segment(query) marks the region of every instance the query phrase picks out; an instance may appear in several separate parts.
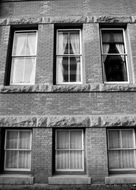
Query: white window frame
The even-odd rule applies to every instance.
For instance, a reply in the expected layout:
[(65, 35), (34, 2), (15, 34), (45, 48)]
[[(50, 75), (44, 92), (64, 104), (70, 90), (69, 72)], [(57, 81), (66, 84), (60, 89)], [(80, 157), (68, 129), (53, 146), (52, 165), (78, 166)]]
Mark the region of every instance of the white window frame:
[[(134, 168), (120, 168), (110, 169), (109, 167), (109, 171), (112, 172), (116, 172), (127, 171), (125, 172), (130, 171), (136, 171), (136, 131), (133, 129), (132, 128), (128, 129), (123, 129), (124, 128), (120, 129), (108, 129), (108, 155), (109, 153), (109, 151), (120, 150), (118, 151), (125, 150), (133, 150), (134, 152)], [(121, 133), (122, 129), (124, 132), (124, 130), (126, 131), (130, 130), (129, 131), (131, 130), (133, 134), (133, 148), (109, 148), (109, 131), (119, 131), (120, 141), (121, 141), (120, 144), (122, 147), (122, 139), (121, 137), (122, 133), (121, 135), (122, 131)], [(108, 157), (108, 163), (109, 161), (109, 156)]]
[[(12, 82), (11, 76), (13, 75), (14, 77), (13, 72), (14, 74), (14, 69), (12, 65), (12, 60), (11, 62), (11, 66), (10, 81), (10, 85), (34, 85), (35, 83), (36, 69), (36, 65), (37, 51), (38, 34), (38, 31), (36, 30), (16, 30), (18, 31), (14, 31), (14, 34), (12, 48), (12, 57), (11, 59), (19, 57), (30, 57), (35, 58), (34, 73), (34, 81), (31, 83), (27, 83), (23, 82), (17, 83)], [(35, 55), (29, 56), (17, 56), (13, 55), (13, 49), (15, 42), (15, 37), (16, 33), (30, 33), (28, 32), (32, 33), (36, 33), (36, 39), (35, 46), (36, 50), (35, 51)]]
[[(5, 154), (4, 159), (4, 171), (31, 171), (31, 164), (30, 164), (30, 168), (29, 169), (25, 168), (7, 168), (6, 165), (6, 152), (7, 150), (14, 151), (19, 151), (17, 152), (22, 151), (29, 151), (31, 154), (32, 150), (32, 131), (30, 130), (15, 130), (17, 129), (9, 130), (9, 129), (5, 131), (5, 137), (4, 152), (4, 156)], [(28, 149), (17, 149), (19, 148), (15, 149), (8, 149), (6, 148), (7, 140), (7, 132), (10, 131), (14, 132), (12, 131), (17, 132), (18, 132), (17, 147), (19, 143), (19, 135), (20, 131), (23, 131), (30, 132), (30, 148)], [(18, 159), (19, 159), (17, 156), (17, 165), (18, 163)], [(31, 155), (30, 157), (30, 163), (31, 163)], [(19, 153), (18, 154), (19, 156)]]
[[(84, 133), (83, 129), (65, 129), (67, 130), (63, 129), (57, 129), (55, 132), (55, 171), (64, 171), (68, 172), (67, 171), (71, 172), (80, 171), (84, 171), (84, 161), (85, 153), (84, 138)], [(82, 169), (69, 169), (71, 168), (67, 169), (57, 169), (57, 163), (56, 165), (57, 161), (57, 157), (56, 154), (57, 156), (57, 151), (58, 151), (62, 150), (65, 151), (63, 150), (69, 151), (69, 155), (71, 150), (78, 151), (76, 150), (82, 151)], [(69, 134), (69, 143), (70, 141), (70, 131), (75, 131), (75, 132), (79, 131), (81, 132), (82, 130), (82, 149), (69, 149), (71, 148), (67, 149), (57, 149), (57, 132), (60, 131), (65, 131), (66, 133), (66, 130)], [(69, 167), (70, 165), (70, 159), (69, 161)]]
[[(100, 29), (101, 39), (101, 55), (103, 58), (103, 55), (124, 55), (126, 59), (126, 65), (127, 79), (129, 80), (125, 81), (114, 81), (116, 82), (112, 81), (106, 81), (105, 70), (103, 60), (102, 63), (103, 79), (103, 82), (106, 84), (128, 84), (130, 81), (129, 75), (128, 62), (128, 52), (126, 39), (125, 35), (126, 37), (125, 32), (127, 31), (123, 28), (110, 28), (106, 27), (108, 28), (102, 28)], [(104, 53), (103, 50), (102, 35), (102, 31), (106, 30), (104, 31), (109, 30), (115, 31), (114, 30), (116, 31), (119, 30), (123, 31), (123, 35), (124, 45), (125, 53), (123, 54), (119, 54), (121, 53), (117, 54), (111, 53), (112, 54)]]
[[(56, 84), (81, 84), (83, 83), (83, 79), (82, 72), (83, 74), (82, 69), (82, 38), (81, 29), (76, 29), (72, 28), (74, 29), (57, 29), (57, 33), (56, 44)], [(62, 56), (71, 57), (75, 56), (73, 55), (81, 57), (80, 58), (80, 67), (81, 69), (80, 74), (81, 78), (81, 82), (62, 82), (58, 83), (57, 80), (57, 66), (58, 68), (57, 61), (57, 57)], [(61, 32), (65, 31), (69, 31), (67, 32), (72, 31), (79, 31), (80, 43), (80, 54), (75, 54), (77, 55), (73, 54), (59, 54), (58, 51), (59, 47), (58, 49), (59, 43), (58, 39), (58, 34), (61, 30)]]

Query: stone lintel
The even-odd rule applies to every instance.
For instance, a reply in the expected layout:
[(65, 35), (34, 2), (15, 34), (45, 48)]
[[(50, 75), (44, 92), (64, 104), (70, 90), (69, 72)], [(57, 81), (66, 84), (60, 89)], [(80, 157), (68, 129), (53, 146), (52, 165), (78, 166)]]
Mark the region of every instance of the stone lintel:
[(47, 116), (49, 115), (41, 116), (19, 116), (15, 115), (13, 116), (0, 116), (0, 127), (10, 127), (14, 128), (17, 127), (27, 128), (32, 127), (38, 127), (57, 128), (78, 128), (97, 127), (136, 127), (136, 115), (75, 115), (73, 116), (69, 115), (65, 115), (59, 116), (61, 115), (57, 115)]
[(70, 85), (54, 85), (48, 84), (30, 85), (20, 85), (20, 86), (15, 85), (11, 86), (0, 86), (0, 93), (40, 93), (38, 92), (45, 93), (51, 93), (76, 92), (82, 93), (83, 92), (122, 92), (120, 91), (127, 92), (136, 92), (136, 85), (134, 84), (117, 84), (105, 83), (107, 84), (101, 83), (90, 83), (86, 84)]
[(107, 15), (105, 16), (57, 16), (39, 17), (35, 17), (21, 16), (9, 18), (1, 18), (0, 21), (0, 25), (8, 25), (25, 24), (46, 24), (63, 23), (135, 23), (136, 21), (136, 16), (111, 16)]

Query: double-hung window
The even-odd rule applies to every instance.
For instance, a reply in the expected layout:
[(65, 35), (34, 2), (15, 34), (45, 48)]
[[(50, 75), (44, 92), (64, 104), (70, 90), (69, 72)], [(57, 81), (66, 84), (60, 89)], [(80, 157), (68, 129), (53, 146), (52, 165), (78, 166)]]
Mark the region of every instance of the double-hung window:
[(13, 171), (23, 170), (26, 171), (30, 171), (31, 167), (31, 143), (32, 139), (31, 130), (6, 130), (5, 135), (5, 144), (4, 149), (5, 153), (4, 170)]
[(59, 84), (64, 84), (81, 83), (82, 81), (82, 57), (81, 38), (81, 30), (79, 29), (60, 29), (58, 30), (57, 31), (57, 36), (56, 55), (56, 83)]
[(19, 85), (23, 84), (26, 85), (30, 85), (35, 83), (35, 75), (36, 61), (37, 43), (37, 31), (31, 30), (32, 31), (25, 30), (27, 31), (15, 31), (14, 34), (13, 44), (12, 53), (11, 73), (10, 78), (10, 84), (13, 85)]
[(127, 53), (125, 41), (125, 33), (124, 29), (118, 29), (120, 28), (114, 29), (108, 28), (110, 29), (101, 29), (101, 33), (102, 55), (102, 64), (103, 68), (104, 82), (128, 82), (128, 76), (127, 59)]
[(110, 129), (112, 130), (108, 130), (108, 149), (109, 167), (109, 171), (114, 172), (123, 171), (136, 170), (136, 143), (135, 138), (136, 140), (136, 134), (134, 129)]
[(79, 130), (77, 129), (75, 130), (56, 130), (55, 147), (55, 160), (56, 164), (55, 165), (56, 171), (84, 171), (84, 137), (83, 130)]

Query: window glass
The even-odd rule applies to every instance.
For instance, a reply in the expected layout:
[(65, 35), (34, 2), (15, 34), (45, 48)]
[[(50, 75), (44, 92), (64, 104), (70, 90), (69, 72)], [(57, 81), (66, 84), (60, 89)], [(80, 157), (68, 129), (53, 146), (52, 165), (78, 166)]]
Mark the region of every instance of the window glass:
[(56, 151), (55, 155), (56, 159), (56, 170), (59, 171), (72, 171), (76, 170), (83, 171), (84, 167), (84, 154), (83, 131), (81, 130), (57, 130), (56, 133)]
[(27, 130), (28, 131), (22, 130), (7, 130), (5, 136), (5, 170), (30, 170), (31, 166), (31, 132)]
[(36, 57), (36, 40), (37, 42), (36, 35), (36, 31), (28, 31), (30, 32), (25, 31), (23, 32), (19, 31), (14, 33), (14, 39), (13, 43), (12, 58), (11, 72), (10, 83), (13, 84), (34, 84), (35, 79), (35, 75)]
[(135, 140), (134, 142), (135, 136), (135, 131), (130, 129), (131, 130), (126, 130), (120, 129), (118, 130), (109, 130), (108, 133), (108, 144), (109, 144), (108, 148), (109, 166), (109, 170), (112, 171), (114, 170), (115, 171), (119, 169), (122, 170), (120, 169), (126, 170), (130, 169), (130, 170), (135, 168), (135, 144), (134, 146)]
[(61, 84), (62, 83), (81, 83), (81, 57), (82, 59), (81, 51), (81, 47), (80, 30), (58, 30), (57, 33), (57, 40), (56, 59), (56, 68), (57, 68), (56, 72), (57, 79), (56, 77), (56, 82)]
[(102, 29), (102, 61), (103, 65), (104, 81), (111, 82), (121, 82), (128, 81), (127, 66), (127, 53), (125, 48), (124, 37), (123, 29), (118, 30), (120, 29), (115, 30), (109, 29), (111, 30)]

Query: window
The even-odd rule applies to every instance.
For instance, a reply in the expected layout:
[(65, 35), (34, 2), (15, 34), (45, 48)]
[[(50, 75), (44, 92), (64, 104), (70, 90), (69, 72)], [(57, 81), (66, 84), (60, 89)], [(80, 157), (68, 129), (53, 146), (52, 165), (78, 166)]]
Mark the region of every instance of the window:
[(108, 150), (109, 166), (109, 170), (112, 171), (120, 171), (125, 170), (127, 171), (136, 169), (136, 144), (135, 140), (136, 136), (135, 134), (135, 130), (131, 129), (111, 129), (113, 130), (108, 130)]
[(103, 67), (104, 81), (107, 82), (128, 82), (127, 59), (127, 53), (125, 43), (125, 34), (124, 29), (120, 29), (118, 28), (116, 29), (103, 29), (101, 30), (102, 44), (102, 63)]
[(15, 171), (18, 170), (24, 170), (29, 171), (31, 168), (31, 142), (32, 138), (31, 135), (31, 131), (29, 130), (6, 130), (5, 135), (5, 147), (4, 145), (5, 156), (4, 169), (7, 170)]
[(37, 32), (35, 31), (15, 31), (14, 34), (13, 44), (12, 53), (11, 73), (10, 80), (10, 84), (13, 85), (19, 85), (23, 84), (25, 85), (30, 84), (34, 84), (35, 82), (35, 72), (36, 62), (36, 58), (37, 36)]
[(84, 141), (83, 130), (57, 130), (56, 133), (55, 151), (56, 165), (56, 171), (84, 171)]
[(57, 30), (57, 37), (56, 56), (56, 83), (58, 84), (62, 84), (81, 83), (82, 81), (82, 73), (81, 75), (82, 67), (82, 62), (81, 43), (81, 30), (77, 29), (72, 30), (68, 29), (70, 30)]

